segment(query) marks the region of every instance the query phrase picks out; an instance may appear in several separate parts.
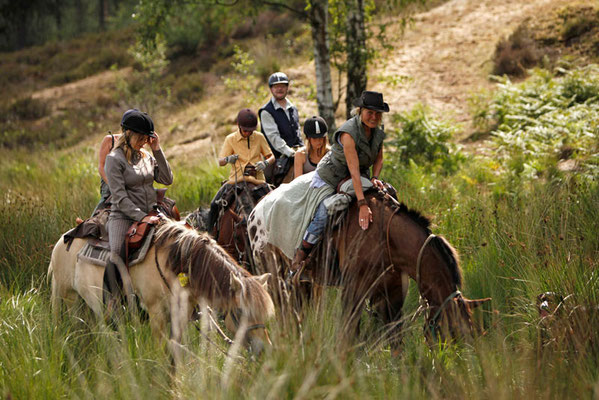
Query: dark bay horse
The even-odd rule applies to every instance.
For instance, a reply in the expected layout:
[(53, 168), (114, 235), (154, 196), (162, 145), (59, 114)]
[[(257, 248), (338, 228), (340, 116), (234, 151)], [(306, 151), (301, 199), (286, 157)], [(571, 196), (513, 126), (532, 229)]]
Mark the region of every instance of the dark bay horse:
[[(407, 292), (408, 276), (416, 281), (420, 294), (428, 303), (427, 334), (440, 337), (457, 336), (473, 333), (474, 327), (471, 317), (472, 309), (490, 299), (468, 300), (459, 290), (463, 280), (457, 253), (443, 237), (432, 235), (429, 220), (399, 203), (390, 196), (381, 192), (368, 192), (366, 198), (373, 215), (373, 222), (365, 232), (358, 225), (358, 207), (355, 200), (351, 205), (343, 222), (329, 233), (330, 240), (324, 239), (309, 260), (307, 268), (311, 272), (316, 283), (341, 285), (343, 289), (343, 305), (346, 318), (346, 332), (356, 331), (364, 305), (368, 302), (388, 327), (387, 337), (393, 340), (398, 339), (403, 305)], [(285, 276), (284, 267), (270, 265), (269, 260), (279, 261), (285, 258), (280, 251), (271, 248), (264, 236), (268, 235), (260, 218), (260, 203), (250, 217), (249, 231), (257, 266), (266, 271), (278, 271), (280, 276)], [(329, 268), (332, 251), (336, 253), (339, 268)]]
[[(348, 314), (348, 328), (356, 326), (366, 299), (368, 299), (384, 322), (397, 327), (407, 290), (406, 275), (415, 280), (420, 294), (428, 303), (427, 335), (439, 335), (443, 337), (448, 334), (454, 337), (473, 333), (474, 325), (471, 318), (472, 309), (491, 299), (469, 300), (459, 291), (463, 280), (457, 252), (442, 236), (433, 235), (429, 227), (430, 221), (417, 212), (411, 210), (388, 195), (381, 192), (370, 192), (366, 197), (374, 219), (368, 230), (364, 231), (357, 225), (359, 208), (353, 203), (342, 226), (334, 231), (333, 236), (339, 259), (339, 271), (344, 288), (343, 302)], [(318, 272), (318, 264), (311, 267)], [(388, 334), (395, 336), (392, 328)]]
[[(249, 250), (250, 246), (247, 234), (247, 218), (261, 197), (271, 190), (267, 185), (258, 185), (244, 181), (240, 181), (232, 187), (222, 199), (220, 212), (214, 228), (208, 232), (225, 251), (239, 263), (247, 268), (251, 268), (252, 259)], [(208, 229), (208, 210), (200, 208), (194, 212), (187, 220), (189, 224), (198, 230), (205, 231)]]

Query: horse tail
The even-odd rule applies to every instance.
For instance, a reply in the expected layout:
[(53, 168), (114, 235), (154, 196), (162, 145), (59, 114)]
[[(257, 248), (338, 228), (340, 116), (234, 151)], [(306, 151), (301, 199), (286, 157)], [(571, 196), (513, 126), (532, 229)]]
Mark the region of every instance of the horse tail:
[(61, 300), (58, 291), (58, 283), (56, 282), (55, 269), (54, 264), (56, 263), (57, 253), (56, 255), (58, 244), (54, 246), (51, 257), (46, 278), (46, 283), (49, 284), (51, 283), (51, 308), (54, 321), (58, 321), (59, 313), (60, 312)]
[(459, 257), (456, 251), (443, 236), (436, 236), (431, 239), (430, 245), (438, 251), (441, 255), (443, 259), (447, 264), (453, 279), (457, 287), (461, 287), (462, 281), (462, 276), (461, 269), (459, 265)]

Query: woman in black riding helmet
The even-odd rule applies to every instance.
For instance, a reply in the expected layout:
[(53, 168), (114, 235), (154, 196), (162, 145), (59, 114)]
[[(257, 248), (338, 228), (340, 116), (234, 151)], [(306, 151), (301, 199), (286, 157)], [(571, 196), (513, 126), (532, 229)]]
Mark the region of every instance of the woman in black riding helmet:
[(324, 119), (318, 116), (314, 116), (307, 119), (304, 124), (303, 128), (306, 138), (305, 147), (298, 149), (295, 154), (294, 161), (294, 178), (315, 170), (320, 161), (329, 150), (329, 146), (327, 146), (327, 137), (328, 127)]
[[(105, 282), (114, 298), (117, 298), (118, 287), (115, 266), (121, 273), (126, 273), (126, 268), (124, 262), (124, 247), (126, 232), (134, 221), (154, 223), (159, 222), (159, 217), (150, 215), (157, 203), (156, 192), (153, 186), (154, 181), (167, 185), (173, 183), (173, 174), (160, 146), (159, 136), (154, 130), (154, 123), (148, 114), (135, 109), (126, 111), (122, 119), (122, 134), (117, 141), (115, 147), (106, 158), (105, 165), (105, 171), (108, 185), (111, 195), (111, 211), (107, 225), (111, 254), (110, 261), (106, 267)], [(147, 143), (151, 146), (152, 155), (142, 147)]]

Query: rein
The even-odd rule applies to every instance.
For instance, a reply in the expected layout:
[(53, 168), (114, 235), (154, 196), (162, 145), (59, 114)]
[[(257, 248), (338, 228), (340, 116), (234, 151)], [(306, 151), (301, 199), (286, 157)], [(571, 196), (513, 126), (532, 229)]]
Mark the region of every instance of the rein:
[[(239, 308), (232, 311), (228, 311), (227, 314), (230, 314), (232, 319), (235, 324), (237, 328), (241, 325), (239, 320), (238, 313), (240, 310)], [(246, 333), (257, 329), (266, 329), (266, 326), (263, 324), (254, 324), (246, 328)]]

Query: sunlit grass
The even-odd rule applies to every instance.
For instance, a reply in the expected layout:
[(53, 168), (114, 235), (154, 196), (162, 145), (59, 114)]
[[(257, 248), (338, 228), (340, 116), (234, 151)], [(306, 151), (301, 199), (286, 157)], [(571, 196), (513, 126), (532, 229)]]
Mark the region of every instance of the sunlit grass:
[[(381, 324), (367, 311), (363, 314), (361, 334), (351, 352), (341, 346), (346, 334), (341, 329), (342, 310), (337, 288), (326, 291), (322, 302), (307, 307), (298, 330), (291, 316), (284, 325), (280, 314), (269, 325), (274, 347), (257, 359), (244, 352), (240, 361), (227, 361), (225, 343), (210, 333), (211, 343), (190, 326), (183, 364), (174, 375), (164, 341), (152, 337), (147, 323), (133, 322), (116, 331), (97, 324), (87, 312), (82, 320), (64, 314), (61, 321), (52, 321), (45, 275), (52, 245), (74, 222), (75, 216), (88, 216), (99, 197), (93, 150), (71, 155), (10, 154), (0, 160), (3, 200), (0, 206), (0, 316), (0, 394), (20, 398), (422, 398), (587, 398), (598, 395), (598, 347), (596, 306), (599, 302), (599, 278), (596, 274), (599, 227), (593, 217), (599, 200), (598, 184), (572, 176), (557, 183), (537, 181), (506, 182), (489, 172), (485, 160), (470, 159), (455, 175), (443, 176), (427, 173), (417, 167), (396, 170), (387, 165), (381, 177), (395, 184), (401, 201), (433, 218), (433, 232), (444, 235), (460, 253), (465, 283), (463, 290), (468, 298), (493, 297), (493, 302), (476, 313), (487, 334), (471, 341), (429, 347), (422, 334), (423, 316), (412, 318), (418, 306), (418, 297), (412, 285), (405, 307), (404, 336), (398, 356), (380, 336)], [(184, 212), (207, 204), (228, 172), (212, 163), (195, 166), (174, 164), (175, 182), (168, 193)], [(563, 323), (572, 331), (550, 343), (535, 305), (537, 294), (550, 290), (569, 296), (589, 313)]]

